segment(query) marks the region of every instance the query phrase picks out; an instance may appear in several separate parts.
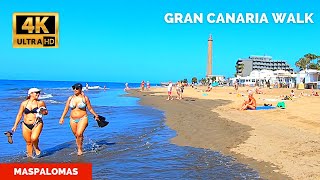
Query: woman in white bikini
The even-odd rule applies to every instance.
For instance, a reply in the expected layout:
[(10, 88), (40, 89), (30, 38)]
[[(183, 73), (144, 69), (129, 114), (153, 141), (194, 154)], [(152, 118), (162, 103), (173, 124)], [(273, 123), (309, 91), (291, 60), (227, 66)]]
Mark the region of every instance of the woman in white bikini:
[(69, 110), (69, 106), (71, 108), (70, 119), (70, 124), (73, 134), (75, 135), (78, 152), (77, 151), (78, 156), (83, 154), (82, 143), (83, 145), (83, 134), (85, 130), (88, 125), (88, 117), (86, 109), (87, 110), (88, 109), (90, 113), (94, 115), (96, 120), (99, 120), (98, 116), (95, 112), (92, 107), (89, 99), (82, 91), (82, 85), (83, 84), (77, 83), (72, 86), (72, 87), (74, 91), (74, 95), (70, 96), (67, 101), (66, 105), (59, 122), (61, 124), (63, 124), (65, 116)]
[(28, 90), (28, 96), (26, 100), (21, 103), (14, 125), (12, 128), (12, 132), (15, 132), (18, 125), (23, 115), (22, 128), (22, 130), (23, 136), (26, 142), (27, 156), (32, 158), (33, 154), (33, 150), (35, 150), (35, 153), (38, 157), (41, 153), (41, 151), (39, 147), (39, 137), (43, 127), (42, 115), (47, 115), (48, 113), (45, 103), (42, 101), (38, 100), (40, 93), (40, 89), (34, 88), (32, 88)]

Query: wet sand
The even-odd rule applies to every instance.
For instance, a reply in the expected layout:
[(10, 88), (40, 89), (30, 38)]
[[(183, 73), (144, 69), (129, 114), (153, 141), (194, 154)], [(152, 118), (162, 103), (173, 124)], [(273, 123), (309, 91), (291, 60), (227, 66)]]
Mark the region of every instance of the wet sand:
[(191, 97), (186, 97), (182, 100), (174, 100), (166, 101), (166, 97), (163, 93), (163, 90), (153, 89), (152, 92), (141, 92), (137, 90), (131, 90), (129, 95), (141, 98), (141, 105), (151, 106), (164, 111), (166, 116), (166, 124), (172, 129), (176, 131), (177, 135), (170, 141), (173, 143), (182, 146), (188, 146), (200, 148), (210, 149), (214, 151), (218, 151), (225, 155), (235, 157), (238, 162), (245, 164), (258, 171), (261, 177), (265, 179), (291, 179), (287, 176), (278, 172), (277, 173), (278, 167), (271, 163), (254, 160), (253, 158), (247, 157), (242, 154), (232, 151), (232, 149), (236, 148), (250, 138), (250, 131), (253, 131), (252, 127), (221, 117), (217, 112), (211, 111), (220, 107), (226, 106), (233, 101), (228, 100), (216, 99), (215, 100), (209, 99), (202, 99)]

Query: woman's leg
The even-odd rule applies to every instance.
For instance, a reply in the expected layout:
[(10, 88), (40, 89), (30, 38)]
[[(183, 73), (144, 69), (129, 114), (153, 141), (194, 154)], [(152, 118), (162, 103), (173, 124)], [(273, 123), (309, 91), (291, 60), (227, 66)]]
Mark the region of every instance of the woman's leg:
[(248, 104), (244, 104), (240, 110), (246, 110), (248, 106)]
[(27, 154), (28, 157), (32, 157), (33, 147), (32, 148), (31, 135), (32, 131), (27, 127), (25, 127), (27, 126), (23, 124), (22, 127), (23, 136), (26, 142), (26, 146)]
[(247, 109), (250, 109), (255, 110), (256, 108), (256, 107), (251, 105), (247, 105)]
[(31, 139), (31, 141), (35, 149), (35, 151), (36, 155), (40, 155), (41, 151), (38, 145), (39, 143), (39, 137), (42, 131), (43, 127), (43, 123), (41, 123), (37, 124), (32, 130)]
[(85, 130), (88, 125), (88, 119), (87, 117), (83, 117), (78, 123), (76, 133), (76, 139), (78, 150), (78, 155), (82, 155), (83, 151), (82, 147), (83, 141), (83, 134)]
[(244, 103), (240, 106), (243, 107), (250, 102), (248, 101), (244, 101)]
[(77, 135), (76, 137), (77, 127), (78, 123), (75, 123), (73, 119), (70, 119), (70, 125), (72, 132), (74, 135), (76, 139), (76, 145), (77, 143)]

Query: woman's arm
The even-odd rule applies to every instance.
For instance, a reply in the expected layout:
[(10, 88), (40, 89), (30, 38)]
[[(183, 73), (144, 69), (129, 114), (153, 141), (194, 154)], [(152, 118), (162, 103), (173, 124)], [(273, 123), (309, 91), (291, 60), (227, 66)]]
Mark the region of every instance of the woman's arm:
[(93, 109), (90, 102), (89, 98), (86, 96), (85, 95), (85, 99), (87, 106), (87, 107), (90, 113), (94, 115), (96, 120), (98, 120), (98, 116), (94, 110)]
[(15, 122), (12, 128), (12, 131), (15, 132), (18, 124), (19, 124), (20, 120), (21, 120), (24, 108), (24, 102), (22, 102), (19, 109), (18, 114), (17, 114)]
[(254, 106), (256, 106), (256, 101), (257, 100), (253, 99), (247, 104)]
[(72, 96), (70, 96), (67, 101), (66, 104), (66, 105), (60, 119), (59, 123), (62, 124), (63, 124), (64, 120), (65, 117), (69, 109), (69, 107)]

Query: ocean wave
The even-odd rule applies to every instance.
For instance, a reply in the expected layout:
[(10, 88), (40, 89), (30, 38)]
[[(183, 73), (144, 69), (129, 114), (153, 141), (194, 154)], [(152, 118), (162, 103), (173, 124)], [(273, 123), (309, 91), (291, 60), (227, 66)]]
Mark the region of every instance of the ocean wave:
[[(96, 90), (105, 89), (103, 87), (97, 86), (90, 86), (89, 85), (88, 90)], [(84, 86), (82, 90), (84, 91), (87, 90), (86, 86), (85, 88)]]
[(40, 95), (39, 98), (40, 100), (44, 99), (48, 99), (53, 97), (52, 94), (42, 94), (44, 95)]
[(70, 90), (73, 88), (69, 87), (59, 87), (55, 88), (44, 88), (44, 90)]
[(16, 90), (21, 90), (21, 88), (8, 88), (7, 90), (11, 91)]
[(53, 100), (44, 100), (45, 103), (56, 104), (64, 104), (64, 102), (61, 102)]
[(14, 97), (4, 98), (0, 98), (0, 101), (8, 101), (17, 102), (18, 100), (18, 102), (22, 101), (26, 99), (26, 96), (22, 96), (18, 97)]

